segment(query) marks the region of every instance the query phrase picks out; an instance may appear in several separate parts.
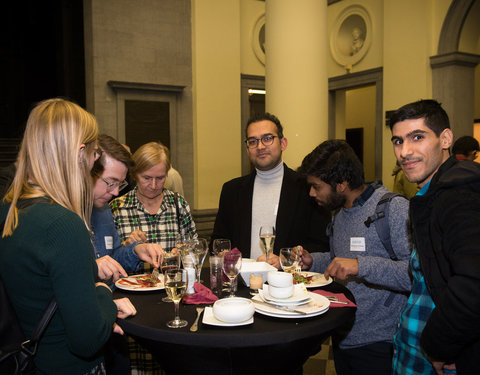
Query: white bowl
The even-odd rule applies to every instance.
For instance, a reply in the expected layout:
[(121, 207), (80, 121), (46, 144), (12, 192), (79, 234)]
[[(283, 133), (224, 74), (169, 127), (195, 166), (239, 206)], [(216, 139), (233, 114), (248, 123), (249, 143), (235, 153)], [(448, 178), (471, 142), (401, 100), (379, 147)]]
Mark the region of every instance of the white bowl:
[(249, 287), (250, 285), (250, 274), (262, 275), (264, 283), (267, 279), (267, 273), (271, 271), (277, 271), (277, 269), (271, 265), (264, 262), (242, 262), (242, 266), (240, 271), (242, 279), (246, 286)]
[(268, 293), (271, 297), (279, 299), (283, 299), (291, 297), (293, 294), (294, 287), (292, 285), (288, 287), (277, 287), (270, 285), (269, 285), (268, 289)]
[(227, 323), (236, 323), (243, 322), (250, 319), (253, 316), (255, 309), (253, 302), (249, 299), (238, 297), (228, 297), (216, 301), (213, 306), (213, 314), (217, 319)]
[(293, 285), (293, 276), (291, 273), (279, 272), (273, 272), (273, 271), (268, 273), (268, 283), (270, 286), (279, 287), (277, 288), (285, 287), (289, 287)]

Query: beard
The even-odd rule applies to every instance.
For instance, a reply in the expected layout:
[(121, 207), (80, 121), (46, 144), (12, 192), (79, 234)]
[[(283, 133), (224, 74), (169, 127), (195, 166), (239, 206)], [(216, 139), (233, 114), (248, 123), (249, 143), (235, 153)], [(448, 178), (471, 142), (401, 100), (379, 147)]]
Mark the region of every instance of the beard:
[(345, 196), (341, 194), (336, 192), (332, 186), (332, 190), (331, 192), (328, 196), (325, 201), (321, 201), (317, 200), (317, 203), (329, 211), (334, 211), (344, 206), (344, 205), (346, 201), (346, 197)]

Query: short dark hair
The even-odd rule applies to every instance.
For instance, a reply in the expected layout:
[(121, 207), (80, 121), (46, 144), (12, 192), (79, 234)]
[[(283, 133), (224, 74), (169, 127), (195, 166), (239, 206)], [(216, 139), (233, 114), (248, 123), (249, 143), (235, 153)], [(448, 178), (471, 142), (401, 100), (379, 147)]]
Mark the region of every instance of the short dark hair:
[(250, 124), (258, 122), (267, 120), (272, 122), (276, 125), (277, 129), (277, 134), (280, 139), (284, 138), (283, 137), (283, 128), (281, 124), (279, 119), (274, 115), (270, 113), (266, 112), (265, 113), (253, 115), (247, 122), (247, 124), (245, 130), (245, 137), (248, 138), (248, 128)]
[(426, 125), (429, 128), (439, 137), (442, 131), (450, 127), (449, 119), (447, 114), (441, 106), (441, 104), (435, 100), (431, 99), (427, 99), (407, 104), (394, 111), (387, 125), (391, 128), (389, 129), (392, 130), (394, 125), (399, 122), (412, 119), (419, 119), (423, 118)]
[(351, 189), (356, 189), (364, 184), (364, 176), (363, 165), (354, 151), (348, 143), (344, 140), (334, 139), (336, 140), (328, 140), (322, 143), (303, 159), (302, 164), (297, 171), (304, 177), (310, 175), (320, 179), (334, 188), (339, 183), (346, 181)]
[(467, 156), (473, 151), (480, 151), (479, 143), (474, 137), (470, 136), (463, 136), (459, 138), (458, 138), (453, 145), (452, 149), (452, 153), (455, 155), (461, 154)]
[(97, 160), (95, 162), (91, 172), (92, 176), (99, 176), (103, 173), (104, 169), (105, 154), (123, 163), (127, 168), (131, 168), (135, 164), (129, 151), (121, 144), (114, 138), (110, 136), (105, 134), (99, 135), (97, 140), (98, 146), (101, 149), (102, 153), (101, 157)]

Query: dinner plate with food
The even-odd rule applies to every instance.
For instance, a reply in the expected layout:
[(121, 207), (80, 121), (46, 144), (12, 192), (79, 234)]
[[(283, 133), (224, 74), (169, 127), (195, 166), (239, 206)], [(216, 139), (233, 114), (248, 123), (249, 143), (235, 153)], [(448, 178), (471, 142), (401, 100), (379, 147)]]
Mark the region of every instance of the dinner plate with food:
[(120, 289), (131, 291), (151, 291), (160, 290), (164, 289), (163, 276), (161, 274), (159, 280), (154, 279), (151, 273), (145, 273), (143, 274), (133, 275), (120, 279), (116, 281), (115, 286)]
[(333, 278), (331, 276), (327, 281), (322, 273), (310, 272), (301, 272), (293, 274), (293, 280), (294, 284), (304, 284), (308, 288), (314, 288), (324, 286), (329, 284), (333, 282)]

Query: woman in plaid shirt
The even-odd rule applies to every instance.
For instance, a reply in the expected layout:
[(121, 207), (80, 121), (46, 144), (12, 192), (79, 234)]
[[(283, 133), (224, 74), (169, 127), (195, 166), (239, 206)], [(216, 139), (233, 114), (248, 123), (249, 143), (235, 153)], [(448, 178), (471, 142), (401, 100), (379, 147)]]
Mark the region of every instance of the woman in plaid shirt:
[[(160, 244), (164, 251), (168, 252), (175, 247), (176, 237), (180, 234), (190, 234), (193, 238), (197, 237), (195, 224), (192, 218), (189, 205), (182, 196), (164, 188), (165, 179), (171, 166), (169, 156), (169, 150), (162, 144), (155, 142), (150, 142), (140, 147), (133, 155), (134, 167), (130, 168), (130, 174), (136, 183), (136, 187), (126, 194), (111, 201), (110, 205), (115, 224), (120, 237), (125, 244), (136, 241)], [(151, 355), (143, 350), (134, 342), (130, 340), (130, 356), (132, 367), (140, 368), (150, 374), (160, 374), (161, 370), (156, 362), (152, 360)], [(149, 263), (144, 263), (144, 269), (148, 272), (151, 268)]]

